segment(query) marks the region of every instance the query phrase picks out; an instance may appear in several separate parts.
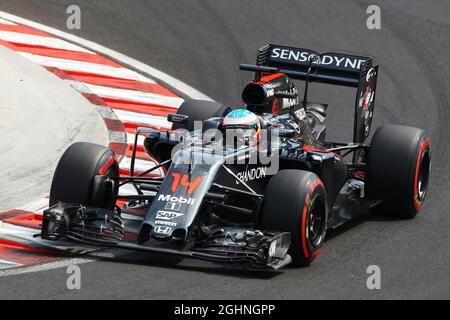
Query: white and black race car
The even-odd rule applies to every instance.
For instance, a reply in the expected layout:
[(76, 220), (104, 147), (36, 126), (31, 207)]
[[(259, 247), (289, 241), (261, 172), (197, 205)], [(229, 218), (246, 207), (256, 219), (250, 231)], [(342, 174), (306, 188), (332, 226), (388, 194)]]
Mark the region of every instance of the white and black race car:
[[(254, 268), (276, 270), (292, 262), (297, 266), (308, 266), (319, 254), (327, 229), (334, 228), (380, 204), (386, 212), (404, 218), (412, 218), (419, 212), (426, 196), (431, 164), (430, 141), (423, 130), (399, 125), (386, 125), (377, 129), (370, 144), (364, 142), (369, 135), (373, 115), (378, 68), (370, 57), (331, 53), (319, 54), (311, 50), (271, 45), (258, 50), (257, 65), (241, 65), (241, 69), (255, 72), (255, 78), (243, 90), (244, 109), (235, 110), (216, 102), (192, 100), (185, 101), (176, 114), (169, 115), (168, 120), (173, 123), (173, 131), (162, 131), (146, 128), (137, 128), (135, 146), (139, 135), (146, 133), (144, 145), (147, 153), (161, 162), (138, 175), (134, 171), (135, 152), (132, 157), (131, 176), (120, 176), (116, 155), (109, 148), (87, 143), (76, 143), (65, 152), (56, 168), (51, 189), (50, 207), (44, 214), (41, 237), (48, 240), (67, 239), (88, 244), (202, 259), (222, 263), (236, 263)], [(357, 88), (354, 124), (354, 137), (352, 142), (329, 142), (326, 138), (325, 119), (328, 105), (308, 101), (308, 86), (311, 81)], [(293, 80), (305, 81), (304, 96), (300, 99)], [(143, 220), (127, 220), (128, 212), (142, 212)], [(138, 236), (130, 240), (126, 235), (126, 229), (135, 226)], [(133, 186), (135, 194), (120, 194), (121, 186)], [(164, 177), (147, 176), (161, 168), (165, 171)], [(123, 209), (115, 205), (118, 199), (127, 201)]]

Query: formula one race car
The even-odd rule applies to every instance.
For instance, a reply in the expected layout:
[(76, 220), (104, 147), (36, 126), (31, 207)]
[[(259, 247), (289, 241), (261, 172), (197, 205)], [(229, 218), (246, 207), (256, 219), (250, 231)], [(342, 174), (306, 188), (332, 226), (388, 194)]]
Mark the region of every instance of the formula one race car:
[[(322, 54), (309, 50), (272, 45), (259, 49), (256, 65), (241, 65), (241, 69), (255, 73), (254, 79), (244, 88), (242, 96), (246, 108), (234, 110), (217, 102), (186, 100), (176, 113), (168, 116), (174, 130), (164, 131), (148, 128), (137, 129), (129, 177), (120, 175), (116, 156), (109, 148), (87, 143), (76, 143), (65, 152), (56, 168), (51, 189), (50, 208), (44, 214), (41, 237), (48, 240), (66, 239), (89, 244), (202, 259), (222, 263), (236, 263), (253, 268), (276, 270), (292, 262), (295, 266), (307, 266), (317, 257), (324, 241), (326, 230), (337, 227), (371, 208), (382, 204), (385, 211), (398, 217), (413, 218), (421, 208), (426, 196), (431, 166), (430, 141), (423, 130), (399, 125), (386, 125), (378, 128), (370, 144), (365, 143), (370, 131), (373, 114), (378, 70), (370, 57), (331, 53)], [(327, 104), (308, 102), (308, 86), (311, 81), (357, 88), (356, 98), (353, 141), (349, 143), (327, 142), (325, 122)], [(135, 173), (134, 167), (138, 137), (144, 134), (144, 150), (160, 163), (144, 172)], [(301, 80), (305, 82), (302, 100), (292, 80)], [(134, 222), (137, 236), (131, 240), (127, 235)], [(164, 177), (148, 175), (160, 169), (165, 171)], [(144, 219), (130, 219), (137, 211)], [(122, 194), (128, 185), (135, 193)], [(118, 199), (126, 203), (119, 208), (116, 204)]]

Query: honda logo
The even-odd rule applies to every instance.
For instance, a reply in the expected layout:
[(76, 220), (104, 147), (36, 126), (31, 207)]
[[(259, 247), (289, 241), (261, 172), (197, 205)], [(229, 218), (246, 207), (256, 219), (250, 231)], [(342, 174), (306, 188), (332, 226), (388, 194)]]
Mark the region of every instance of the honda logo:
[(171, 233), (172, 229), (171, 227), (163, 226), (156, 226), (154, 230), (155, 230), (156, 233), (161, 234), (167, 235)]

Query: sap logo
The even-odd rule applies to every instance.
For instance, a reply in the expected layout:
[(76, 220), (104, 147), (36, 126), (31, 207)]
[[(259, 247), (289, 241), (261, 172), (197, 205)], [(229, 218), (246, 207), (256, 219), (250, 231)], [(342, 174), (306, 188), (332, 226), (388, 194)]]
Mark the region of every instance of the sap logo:
[(154, 230), (155, 230), (156, 233), (161, 234), (167, 235), (171, 233), (172, 229), (172, 228), (165, 226), (156, 226)]
[(177, 225), (177, 223), (165, 221), (155, 221), (155, 224), (160, 225), (172, 227), (176, 227)]
[(172, 220), (179, 217), (183, 216), (185, 214), (181, 213), (168, 211), (158, 211), (156, 217), (158, 219), (168, 220)]
[(159, 195), (158, 200), (159, 201), (172, 202), (176, 203), (192, 205), (195, 203), (195, 199), (191, 198), (187, 198), (168, 195)]
[[(266, 177), (267, 169), (267, 167), (257, 167), (259, 168), (254, 168), (243, 172), (237, 173), (237, 176), (241, 181), (246, 182), (259, 179)], [(240, 181), (236, 180), (236, 184), (240, 184)]]

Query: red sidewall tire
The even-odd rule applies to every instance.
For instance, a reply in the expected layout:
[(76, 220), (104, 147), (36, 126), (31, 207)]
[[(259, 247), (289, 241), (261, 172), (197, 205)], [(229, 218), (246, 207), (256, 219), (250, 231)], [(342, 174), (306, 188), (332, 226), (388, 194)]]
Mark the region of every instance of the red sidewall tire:
[[(313, 244), (311, 241), (310, 229), (312, 221), (311, 220), (311, 213), (314, 205), (318, 205), (318, 200), (324, 204), (324, 210), (326, 208), (326, 204), (324, 196), (325, 195), (325, 191), (323, 183), (317, 176), (313, 176), (307, 184), (305, 189), (309, 190), (304, 201), (304, 206), (301, 213), (301, 221), (300, 225), (301, 231), (300, 233), (301, 237), (301, 249), (306, 260), (311, 262), (317, 257), (320, 252), (322, 244), (324, 240), (326, 230), (326, 226), (324, 229), (320, 239), (317, 244)], [(322, 200), (318, 199), (322, 197)]]
[(378, 208), (382, 213), (409, 219), (414, 218), (421, 209), (424, 202), (429, 184), (431, 161), (431, 145), (430, 140), (424, 131), (416, 128), (398, 125), (387, 125), (378, 128), (372, 139), (368, 154), (368, 167), (366, 179), (366, 190), (369, 197), (383, 201), (382, 205)]
[(413, 204), (417, 213), (422, 209), (422, 205), (425, 199), (426, 194), (427, 190), (423, 190), (424, 194), (421, 194), (420, 189), (419, 181), (420, 175), (422, 170), (427, 169), (423, 167), (427, 163), (423, 163), (427, 161), (424, 157), (428, 157), (429, 161), (430, 161), (427, 174), (429, 179), (431, 167), (431, 152), (430, 139), (424, 135), (419, 145), (420, 145), (415, 166), (414, 178), (413, 191)]
[[(273, 177), (266, 188), (264, 204), (260, 221), (260, 228), (265, 230), (274, 231), (291, 232), (291, 245), (289, 251), (295, 266), (307, 266), (318, 256), (325, 237), (328, 214), (328, 209), (325, 189), (323, 183), (318, 176), (311, 172), (296, 170), (283, 170)], [(320, 222), (315, 219), (320, 217)], [(311, 228), (314, 226), (318, 228)]]

